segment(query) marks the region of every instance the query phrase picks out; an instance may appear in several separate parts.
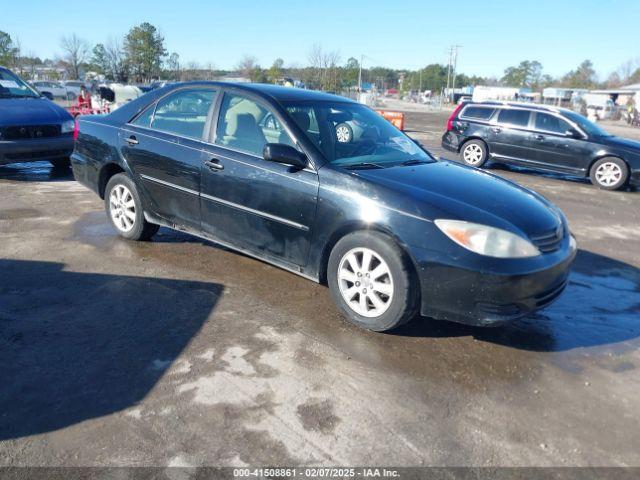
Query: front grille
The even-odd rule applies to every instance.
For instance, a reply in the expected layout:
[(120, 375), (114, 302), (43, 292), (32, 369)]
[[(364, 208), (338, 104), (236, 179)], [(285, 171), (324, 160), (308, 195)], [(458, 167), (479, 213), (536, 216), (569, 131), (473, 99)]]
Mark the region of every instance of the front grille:
[(531, 236), (530, 235), (530, 239), (535, 246), (543, 253), (550, 253), (555, 251), (559, 249), (561, 243), (564, 236), (564, 229), (561, 223), (559, 227), (552, 231), (547, 232), (539, 235)]
[(57, 137), (61, 135), (61, 129), (60, 125), (28, 125), (24, 126), (11, 126), (0, 128), (0, 140), (11, 140), (34, 139)]

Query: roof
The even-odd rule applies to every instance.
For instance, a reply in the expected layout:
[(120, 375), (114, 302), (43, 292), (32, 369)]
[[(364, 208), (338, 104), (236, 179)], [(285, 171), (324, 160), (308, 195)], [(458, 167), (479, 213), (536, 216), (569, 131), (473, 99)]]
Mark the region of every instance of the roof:
[(627, 91), (631, 90), (632, 91), (640, 91), (640, 83), (636, 83), (636, 84), (627, 85), (620, 88), (622, 90)]
[(308, 90), (294, 87), (288, 87), (270, 84), (250, 83), (217, 82), (211, 81), (202, 81), (200, 82), (192, 82), (177, 84), (172, 84), (171, 87), (190, 85), (214, 85), (231, 87), (256, 93), (269, 97), (277, 101), (313, 101), (354, 102), (350, 99), (345, 97), (312, 90)]
[(527, 108), (533, 110), (556, 112), (568, 112), (573, 111), (566, 108), (550, 105), (536, 104), (525, 102), (497, 101), (486, 101), (484, 102), (468, 102), (480, 105), (497, 105), (509, 107), (523, 108)]

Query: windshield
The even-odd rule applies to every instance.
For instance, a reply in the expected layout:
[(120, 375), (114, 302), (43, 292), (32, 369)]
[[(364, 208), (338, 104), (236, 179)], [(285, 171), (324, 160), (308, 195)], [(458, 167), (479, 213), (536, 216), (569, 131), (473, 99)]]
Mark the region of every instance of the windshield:
[(574, 112), (564, 112), (564, 115), (578, 125), (588, 136), (593, 137), (602, 137), (613, 136), (607, 132), (603, 129), (594, 123), (589, 120), (585, 117)]
[(289, 115), (324, 155), (331, 164), (348, 167), (359, 166), (366, 168), (377, 168), (408, 163), (431, 162), (435, 160), (431, 157), (407, 136), (378, 114), (366, 106), (356, 103), (320, 101), (322, 102), (287, 102), (283, 104)]
[(0, 98), (38, 98), (40, 95), (36, 92), (17, 76), (5, 70), (0, 70)]

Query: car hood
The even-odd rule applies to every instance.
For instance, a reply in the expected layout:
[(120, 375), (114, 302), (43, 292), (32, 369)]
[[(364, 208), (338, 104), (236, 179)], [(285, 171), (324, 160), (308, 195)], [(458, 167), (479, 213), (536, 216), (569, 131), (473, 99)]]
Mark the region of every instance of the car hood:
[(392, 167), (383, 169), (359, 170), (356, 175), (398, 193), (402, 194), (406, 211), (415, 211), (416, 204), (425, 206), (423, 213), (429, 221), (438, 218), (451, 218), (484, 224), (528, 235), (534, 235), (548, 232), (557, 228), (562, 219), (562, 215), (556, 207), (541, 196), (512, 182), (480, 170), (445, 161), (440, 161), (421, 165)]
[(609, 137), (602, 137), (598, 139), (601, 143), (610, 146), (621, 148), (627, 150), (632, 151), (637, 154), (640, 154), (640, 142), (620, 137), (614, 136)]
[(42, 98), (37, 98), (27, 99), (24, 98), (20, 99), (0, 99), (0, 126), (29, 125), (57, 124), (74, 118), (64, 109), (49, 100)]

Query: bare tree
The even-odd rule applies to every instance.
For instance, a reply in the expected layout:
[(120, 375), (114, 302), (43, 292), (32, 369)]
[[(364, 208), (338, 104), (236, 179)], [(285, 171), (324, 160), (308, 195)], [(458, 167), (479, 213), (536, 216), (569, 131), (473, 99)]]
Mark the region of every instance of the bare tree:
[(253, 75), (256, 68), (259, 68), (257, 60), (254, 56), (249, 55), (245, 54), (239, 63), (237, 67), (239, 72), (244, 76), (251, 79)]
[(16, 38), (16, 39), (13, 43), (14, 48), (13, 53), (13, 57), (12, 62), (14, 70), (18, 71), (20, 76), (24, 75), (23, 74), (22, 47), (20, 38)]
[(63, 59), (67, 65), (73, 77), (77, 79), (80, 77), (80, 69), (82, 64), (86, 62), (89, 54), (89, 47), (86, 41), (80, 38), (74, 33), (73, 35), (62, 37), (60, 45), (64, 52), (64, 56)]
[(621, 84), (626, 84), (630, 82), (631, 77), (636, 70), (640, 67), (640, 58), (628, 60), (618, 67), (617, 71), (613, 73), (615, 73), (619, 79)]
[(323, 90), (327, 90), (336, 91), (339, 84), (339, 71), (338, 64), (340, 60), (340, 54), (336, 51), (329, 51), (325, 52), (319, 44), (314, 44), (311, 49), (308, 58), (310, 64), (311, 74), (311, 81), (312, 85)]
[(126, 60), (126, 55), (121, 40), (114, 37), (111, 37), (105, 46), (105, 54), (109, 72), (108, 75), (118, 82), (126, 82), (129, 76), (128, 67)]

